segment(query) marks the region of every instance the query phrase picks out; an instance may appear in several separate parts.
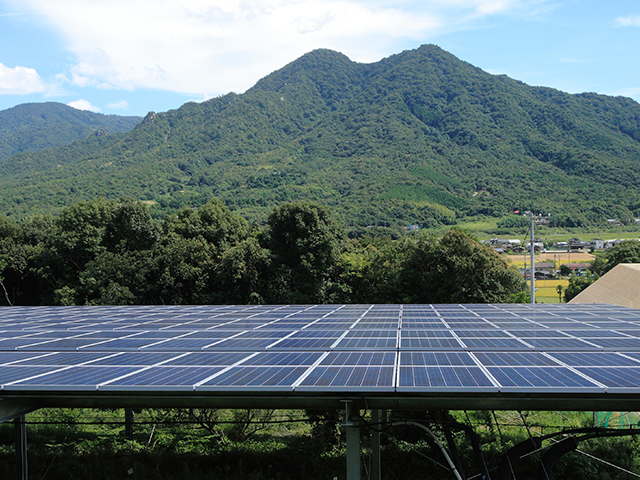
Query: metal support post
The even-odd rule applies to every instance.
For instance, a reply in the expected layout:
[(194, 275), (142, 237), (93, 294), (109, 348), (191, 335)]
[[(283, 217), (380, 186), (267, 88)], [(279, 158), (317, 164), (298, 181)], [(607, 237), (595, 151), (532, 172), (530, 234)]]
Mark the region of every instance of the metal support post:
[(381, 436), (380, 432), (382, 428), (381, 418), (382, 416), (380, 410), (374, 409), (371, 413), (371, 421), (372, 425), (371, 436), (372, 464), (371, 471), (371, 480), (381, 480)]
[(125, 437), (131, 440), (133, 440), (133, 433), (134, 415), (133, 410), (129, 408), (125, 408)]
[(25, 415), (21, 415), (14, 420), (15, 430), (15, 440), (17, 480), (28, 480), (27, 444), (26, 427)]
[(359, 426), (353, 425), (345, 427), (346, 431), (347, 451), (346, 457), (347, 465), (347, 480), (361, 480), (361, 468), (360, 453), (361, 449), (360, 434)]
[(347, 450), (346, 454), (347, 470), (347, 480), (361, 480), (361, 462), (360, 458), (361, 450), (361, 446), (360, 429), (356, 422), (352, 422), (352, 416), (353, 400), (342, 400), (345, 404), (345, 414), (344, 421), (341, 425), (345, 427), (346, 435)]

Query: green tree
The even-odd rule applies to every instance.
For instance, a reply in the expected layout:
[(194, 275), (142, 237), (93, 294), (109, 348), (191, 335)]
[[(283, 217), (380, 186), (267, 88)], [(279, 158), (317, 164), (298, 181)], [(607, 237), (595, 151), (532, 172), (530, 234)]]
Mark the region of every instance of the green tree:
[(604, 269), (605, 273), (611, 270), (617, 265), (621, 263), (640, 263), (640, 242), (635, 240), (625, 240), (610, 249), (606, 255), (607, 262)]
[(152, 218), (147, 205), (141, 202), (128, 199), (123, 199), (116, 207), (112, 217), (108, 221), (106, 225), (104, 240), (105, 247), (112, 252), (117, 249), (124, 250), (147, 250), (152, 248), (158, 240), (160, 235), (160, 227)]
[(289, 203), (279, 207), (269, 217), (265, 240), (272, 257), (269, 284), (268, 300), (274, 303), (323, 303), (329, 301), (335, 281), (336, 268), (342, 247), (344, 235), (340, 226), (332, 218), (327, 208), (311, 203)]
[(565, 302), (569, 302), (585, 289), (593, 283), (600, 277), (594, 274), (591, 275), (587, 274), (580, 275), (572, 274), (569, 279), (569, 285), (565, 288), (564, 296)]
[(84, 269), (84, 265), (106, 249), (104, 245), (105, 234), (107, 226), (113, 219), (117, 206), (116, 202), (97, 199), (87, 202), (80, 202), (65, 208), (55, 222), (55, 228), (53, 234), (53, 248), (59, 256), (65, 267), (79, 272)]
[(224, 251), (215, 269), (219, 295), (217, 303), (242, 304), (263, 304), (265, 275), (270, 264), (269, 251), (262, 247), (256, 238), (250, 237)]
[(405, 241), (406, 256), (402, 266), (400, 281), (404, 297), (402, 302), (409, 303), (504, 303), (512, 301), (515, 296), (524, 291), (526, 287), (522, 276), (491, 248), (480, 243), (464, 231), (454, 228), (440, 238), (430, 235), (424, 235), (415, 240)]
[(163, 223), (164, 234), (173, 233), (189, 239), (200, 237), (215, 247), (219, 252), (223, 251), (247, 237), (249, 232), (247, 223), (243, 218), (232, 213), (220, 200), (213, 198), (197, 210), (185, 209), (175, 215), (168, 216)]
[(212, 290), (216, 286), (211, 284), (214, 277), (214, 271), (218, 262), (216, 248), (201, 238), (185, 238), (176, 234), (170, 234), (163, 239), (156, 252), (150, 289), (161, 304), (198, 304), (215, 303), (212, 299)]
[[(126, 250), (121, 252), (113, 252), (105, 251), (88, 263), (80, 275), (76, 295), (78, 303), (89, 305), (123, 305), (156, 303), (151, 294), (154, 283), (154, 273), (153, 250)], [(67, 292), (68, 296), (73, 292)]]

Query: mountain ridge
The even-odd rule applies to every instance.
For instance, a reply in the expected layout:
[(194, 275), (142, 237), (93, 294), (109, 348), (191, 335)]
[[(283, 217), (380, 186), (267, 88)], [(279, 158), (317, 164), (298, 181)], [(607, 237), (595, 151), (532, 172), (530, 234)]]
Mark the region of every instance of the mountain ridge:
[(175, 110), (150, 114), (129, 133), (105, 138), (88, 138), (69, 146), (36, 154), (22, 154), (0, 162), (0, 185), (9, 195), (0, 201), (0, 211), (17, 216), (31, 214), (39, 201), (46, 197), (48, 212), (62, 207), (67, 196), (78, 199), (127, 196), (155, 203), (158, 213), (199, 205), (215, 195), (251, 221), (262, 221), (274, 205), (293, 200), (313, 200), (330, 206), (350, 226), (417, 223), (427, 227), (455, 223), (461, 218), (482, 215), (502, 217), (517, 209), (552, 212), (559, 225), (597, 224), (608, 218), (630, 218), (640, 213), (640, 105), (630, 99), (589, 93), (573, 95), (546, 87), (533, 87), (502, 75), (491, 75), (431, 44), (368, 64), (354, 63), (341, 53), (324, 49), (314, 50), (260, 80), (242, 95), (231, 93), (198, 104), (190, 102)]
[(0, 160), (27, 151), (38, 151), (46, 148), (64, 146), (93, 134), (102, 134), (124, 132), (133, 128), (142, 118), (131, 116), (105, 115), (81, 110), (56, 102), (44, 102), (42, 103), (26, 103), (4, 110), (0, 111)]

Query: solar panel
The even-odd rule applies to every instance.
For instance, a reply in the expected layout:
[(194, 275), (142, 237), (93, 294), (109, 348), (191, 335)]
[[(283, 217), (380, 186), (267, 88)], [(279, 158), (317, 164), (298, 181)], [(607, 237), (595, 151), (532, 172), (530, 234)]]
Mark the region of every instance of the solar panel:
[(524, 394), (574, 394), (640, 394), (640, 311), (622, 307), (602, 305), (301, 305), (217, 306), (0, 307), (0, 397), (25, 392), (137, 392), (200, 395), (275, 392), (279, 395), (334, 396), (392, 395), (467, 395), (477, 393), (497, 395)]

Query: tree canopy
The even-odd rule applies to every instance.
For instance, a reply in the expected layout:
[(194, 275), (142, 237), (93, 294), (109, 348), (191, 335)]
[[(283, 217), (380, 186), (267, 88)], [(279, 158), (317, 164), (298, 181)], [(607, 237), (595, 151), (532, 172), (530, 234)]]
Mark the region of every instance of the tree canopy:
[(396, 240), (386, 237), (364, 237), (358, 240), (346, 238), (343, 227), (334, 219), (327, 207), (309, 202), (287, 203), (273, 210), (265, 227), (250, 229), (246, 221), (233, 213), (216, 198), (199, 209), (185, 209), (158, 222), (151, 217), (146, 204), (126, 199), (117, 202), (97, 199), (68, 206), (58, 217), (39, 217), (20, 224), (0, 216), (0, 304), (27, 305), (205, 304), (378, 303), (424, 303), (509, 302), (526, 287), (520, 275), (492, 250), (459, 229), (453, 229), (442, 236), (412, 235)]

